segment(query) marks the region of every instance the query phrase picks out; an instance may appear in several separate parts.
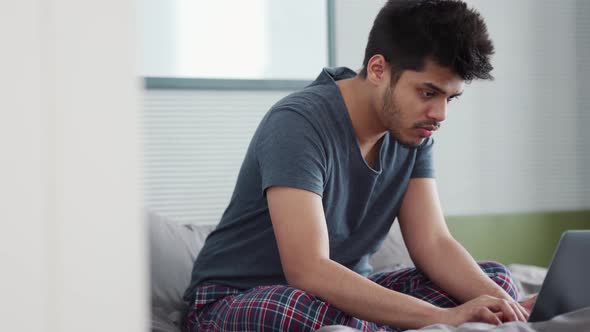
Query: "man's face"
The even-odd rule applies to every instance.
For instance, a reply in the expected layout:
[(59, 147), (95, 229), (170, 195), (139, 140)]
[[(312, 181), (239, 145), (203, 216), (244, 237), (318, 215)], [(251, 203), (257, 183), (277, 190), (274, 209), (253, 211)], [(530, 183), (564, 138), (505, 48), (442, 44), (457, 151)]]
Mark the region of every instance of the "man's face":
[(377, 112), (382, 125), (388, 130), (394, 138), (404, 145), (412, 147), (417, 147), (423, 142), (425, 138), (429, 137), (440, 127), (440, 123), (445, 120), (449, 101), (461, 95), (465, 82), (457, 75), (447, 68), (440, 66), (429, 60), (421, 72), (408, 70), (404, 71), (397, 82), (392, 86), (389, 80), (382, 94), (382, 106)]

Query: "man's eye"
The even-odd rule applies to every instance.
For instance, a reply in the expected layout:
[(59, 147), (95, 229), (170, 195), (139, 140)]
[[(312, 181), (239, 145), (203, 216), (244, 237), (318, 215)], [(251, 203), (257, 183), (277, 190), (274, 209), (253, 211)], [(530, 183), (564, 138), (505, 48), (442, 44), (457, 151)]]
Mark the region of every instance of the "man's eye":
[(454, 96), (447, 98), (447, 102), (451, 103), (450, 102), (459, 98), (459, 96)]
[(429, 91), (427, 91), (423, 90), (422, 93), (423, 97), (427, 98), (431, 98), (435, 96), (436, 94), (436, 93)]

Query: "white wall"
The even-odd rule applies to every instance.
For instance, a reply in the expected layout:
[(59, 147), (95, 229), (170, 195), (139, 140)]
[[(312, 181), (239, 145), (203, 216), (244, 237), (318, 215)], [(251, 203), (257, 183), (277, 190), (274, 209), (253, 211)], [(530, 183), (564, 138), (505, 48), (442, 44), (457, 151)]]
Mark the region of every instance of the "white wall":
[[(47, 143), (48, 116), (41, 109), (42, 94), (39, 57), (41, 46), (39, 5), (30, 1), (0, 2), (0, 40), (2, 44), (0, 66), (0, 156), (0, 209), (3, 227), (0, 233), (0, 271), (1, 275), (0, 290), (0, 320), (5, 330), (21, 330), (26, 321), (29, 331), (45, 331), (50, 318), (48, 290), (50, 286), (48, 274), (49, 264), (47, 251), (49, 247), (47, 232), (52, 219), (48, 214), (50, 206), (47, 189), (49, 182)], [(19, 32), (19, 38), (15, 38), (15, 31)]]
[(356, 0), (339, 0), (334, 1), (335, 7), (335, 24), (336, 28), (334, 32), (336, 51), (335, 57), (337, 66), (345, 66), (355, 70), (361, 69), (365, 51), (366, 44), (373, 21), (378, 11), (384, 4), (387, 0), (366, 0), (362, 1)]
[(66, 0), (43, 1), (39, 0), (19, 1), (3, 1), (0, 6), (0, 38), (2, 45), (0, 88), (0, 148), (1, 153), (0, 197), (3, 229), (0, 233), (2, 273), (0, 318), (3, 331), (141, 331), (147, 328), (146, 259), (144, 225), (140, 217), (141, 195), (139, 100), (139, 81), (136, 74), (135, 2), (109, 0), (89, 2)]

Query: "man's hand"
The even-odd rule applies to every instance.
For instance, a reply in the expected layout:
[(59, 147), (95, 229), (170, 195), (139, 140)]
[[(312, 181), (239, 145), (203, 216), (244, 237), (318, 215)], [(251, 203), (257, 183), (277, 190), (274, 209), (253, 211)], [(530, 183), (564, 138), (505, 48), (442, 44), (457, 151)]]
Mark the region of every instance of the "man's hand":
[(529, 314), (530, 314), (536, 302), (538, 295), (538, 294), (524, 301), (522, 301), (520, 302), (521, 306), (525, 308)]
[(467, 322), (482, 322), (495, 325), (498, 325), (504, 322), (517, 321), (527, 321), (529, 315), (526, 309), (517, 302), (498, 298), (486, 295), (483, 295), (454, 308), (445, 309), (445, 316), (442, 320), (442, 322), (450, 325), (457, 326)]

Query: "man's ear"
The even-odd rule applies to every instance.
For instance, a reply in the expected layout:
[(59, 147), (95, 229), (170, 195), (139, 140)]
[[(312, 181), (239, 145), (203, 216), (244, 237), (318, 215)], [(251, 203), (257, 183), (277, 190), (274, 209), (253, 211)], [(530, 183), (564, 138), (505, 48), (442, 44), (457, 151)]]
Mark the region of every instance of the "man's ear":
[(390, 65), (381, 54), (376, 54), (370, 58), (367, 64), (367, 80), (377, 85), (381, 85), (383, 81), (386, 81), (390, 79)]

